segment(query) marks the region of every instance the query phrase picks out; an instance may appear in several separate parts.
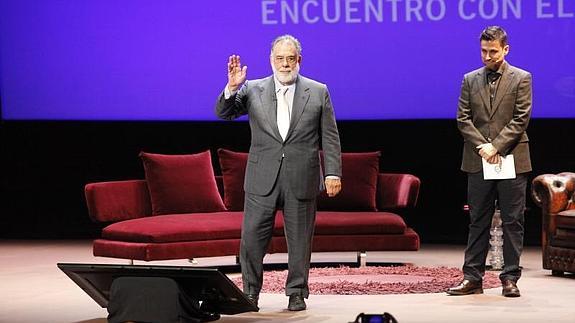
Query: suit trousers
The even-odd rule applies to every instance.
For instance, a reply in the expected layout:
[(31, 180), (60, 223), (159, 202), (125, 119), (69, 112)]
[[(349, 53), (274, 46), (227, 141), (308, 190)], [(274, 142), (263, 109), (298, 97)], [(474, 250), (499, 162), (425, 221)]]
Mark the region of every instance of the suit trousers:
[(496, 180), (484, 180), (482, 171), (468, 174), (468, 200), (470, 215), (469, 233), (463, 268), (464, 278), (473, 281), (481, 281), (485, 272), (485, 264), (489, 246), (491, 222), (495, 209), (495, 202), (497, 201), (501, 213), (503, 236), (503, 245), (504, 267), (500, 275), (500, 280), (511, 280), (516, 282), (521, 277), (521, 269), (519, 265), (520, 256), (523, 248), (524, 226), (524, 215), (526, 195), (526, 189), (528, 177), (527, 173), (517, 174), (516, 179)]
[(244, 214), (241, 237), (240, 254), (240, 262), (242, 271), (243, 289), (246, 294), (259, 294), (263, 281), (263, 260), (272, 237), (276, 211), (282, 207), (284, 218), (284, 232), (287, 240), (288, 254), (288, 275), (285, 290), (286, 295), (299, 294), (306, 298), (309, 296), (308, 281), (310, 262), (316, 210), (316, 199), (297, 199), (291, 189), (288, 180), (291, 175), (286, 165), (282, 162), (275, 184), (270, 194), (263, 196), (247, 193), (245, 197)]

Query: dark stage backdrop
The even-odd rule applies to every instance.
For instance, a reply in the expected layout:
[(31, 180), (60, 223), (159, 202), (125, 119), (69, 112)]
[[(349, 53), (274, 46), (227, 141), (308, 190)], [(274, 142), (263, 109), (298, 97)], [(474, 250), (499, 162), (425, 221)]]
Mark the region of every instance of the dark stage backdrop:
[[(220, 147), (246, 152), (249, 145), (249, 128), (246, 122), (179, 122), (175, 123), (121, 122), (6, 122), (0, 125), (0, 159), (1, 181), (0, 204), (0, 238), (86, 238), (98, 236), (100, 227), (89, 220), (83, 196), (83, 186), (88, 182), (143, 178), (143, 169), (137, 154), (142, 150), (155, 153), (178, 154), (196, 153), (208, 149), (212, 151), (217, 173), (219, 168), (215, 151)], [(365, 122), (351, 121), (339, 122), (343, 151), (365, 151), (382, 150), (380, 171), (410, 173), (422, 179), (422, 185), (418, 207), (407, 214), (405, 222), (416, 229), (425, 243), (465, 243), (468, 220), (462, 209), (466, 198), (466, 176), (459, 171), (462, 142), (454, 120), (419, 120), (415, 121), (373, 121)], [(529, 127), (534, 174), (575, 171), (575, 119), (533, 119)], [(529, 198), (526, 219), (526, 244), (540, 244), (540, 213)]]

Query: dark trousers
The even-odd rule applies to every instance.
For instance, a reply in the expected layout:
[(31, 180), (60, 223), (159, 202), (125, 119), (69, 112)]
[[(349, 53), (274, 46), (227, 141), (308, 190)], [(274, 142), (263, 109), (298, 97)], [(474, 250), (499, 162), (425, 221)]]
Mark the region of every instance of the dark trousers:
[(263, 260), (272, 236), (276, 212), (278, 208), (283, 208), (285, 234), (288, 248), (288, 275), (286, 283), (286, 295), (299, 294), (307, 298), (309, 294), (308, 281), (316, 208), (316, 203), (315, 199), (300, 200), (295, 197), (288, 184), (288, 178), (289, 174), (282, 164), (274, 187), (269, 195), (261, 196), (246, 193), (240, 250), (240, 260), (242, 271), (243, 286), (245, 294), (259, 294), (263, 281)]
[(495, 201), (497, 200), (501, 213), (503, 236), (503, 245), (504, 267), (500, 275), (500, 280), (508, 280), (517, 281), (521, 275), (521, 270), (519, 264), (520, 257), (523, 247), (524, 225), (524, 214), (528, 173), (518, 174), (515, 179), (499, 180), (483, 180), (483, 172), (468, 174), (468, 202), (470, 210), (470, 220), (468, 240), (463, 268), (464, 278), (474, 281), (482, 280), (485, 270), (485, 263), (489, 247), (491, 223), (495, 208)]

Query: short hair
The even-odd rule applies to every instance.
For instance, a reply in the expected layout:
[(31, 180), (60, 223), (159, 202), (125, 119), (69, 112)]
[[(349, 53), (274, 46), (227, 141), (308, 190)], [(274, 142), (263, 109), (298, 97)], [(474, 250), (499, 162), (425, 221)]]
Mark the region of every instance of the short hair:
[(500, 45), (503, 47), (507, 45), (508, 43), (508, 39), (506, 31), (501, 27), (499, 26), (489, 26), (483, 30), (480, 36), (480, 41), (484, 41), (482, 40), (489, 41), (499, 41)]
[(294, 47), (295, 47), (298, 54), (299, 55), (301, 55), (302, 49), (301, 44), (298, 39), (297, 40), (294, 36), (287, 34), (278, 37), (274, 39), (271, 45), (271, 52), (273, 52), (274, 47), (279, 43), (284, 42), (288, 42), (292, 43)]

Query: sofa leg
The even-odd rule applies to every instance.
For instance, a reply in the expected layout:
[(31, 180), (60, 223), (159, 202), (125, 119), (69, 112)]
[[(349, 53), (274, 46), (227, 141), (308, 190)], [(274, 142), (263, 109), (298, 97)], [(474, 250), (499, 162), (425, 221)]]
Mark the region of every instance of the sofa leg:
[(129, 265), (134, 265), (134, 260), (132, 259), (129, 260)]
[(365, 267), (366, 267), (367, 263), (367, 255), (366, 251), (360, 251), (358, 252), (357, 253), (357, 262), (360, 268)]
[(239, 255), (236, 255), (235, 258), (235, 263), (236, 265), (240, 265), (240, 259)]

